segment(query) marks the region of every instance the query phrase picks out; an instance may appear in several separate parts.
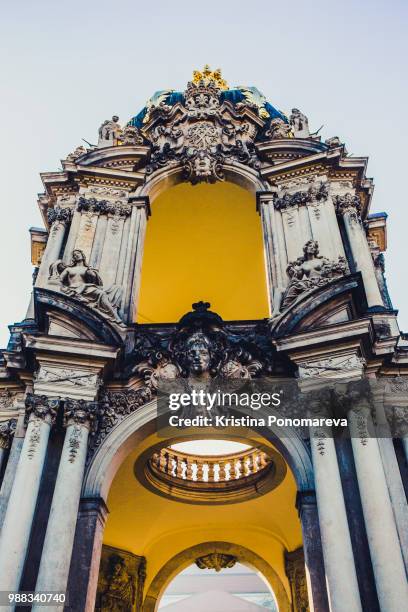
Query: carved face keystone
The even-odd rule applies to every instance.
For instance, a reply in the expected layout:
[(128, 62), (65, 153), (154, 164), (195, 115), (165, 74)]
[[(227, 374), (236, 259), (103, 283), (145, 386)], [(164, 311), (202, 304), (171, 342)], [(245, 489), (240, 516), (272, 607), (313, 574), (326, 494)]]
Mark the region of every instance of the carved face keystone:
[(196, 374), (201, 374), (209, 370), (211, 357), (209, 349), (204, 338), (202, 339), (194, 338), (188, 345), (186, 356), (188, 367), (190, 372)]

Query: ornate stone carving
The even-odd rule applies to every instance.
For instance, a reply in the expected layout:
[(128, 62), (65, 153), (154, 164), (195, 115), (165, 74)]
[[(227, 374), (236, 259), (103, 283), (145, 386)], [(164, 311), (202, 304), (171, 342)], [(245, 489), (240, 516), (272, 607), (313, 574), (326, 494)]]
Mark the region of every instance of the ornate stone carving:
[(13, 418), (6, 421), (0, 422), (0, 448), (5, 449), (9, 448), (16, 429), (17, 420)]
[(368, 438), (372, 437), (376, 433), (369, 431), (369, 426), (372, 425), (371, 416), (375, 416), (373, 392), (371, 388), (369, 379), (365, 378), (357, 381), (351, 381), (346, 384), (336, 383), (334, 396), (337, 412), (344, 416), (348, 415), (349, 419), (354, 423), (355, 429), (352, 433), (356, 434), (359, 439), (362, 446), (366, 446)]
[(68, 459), (70, 463), (74, 463), (78, 453), (78, 449), (80, 448), (81, 441), (83, 438), (83, 431), (81, 426), (75, 425), (70, 431), (67, 435), (69, 436), (68, 442), (69, 448), (69, 459)]
[(91, 435), (89, 445), (91, 455), (106, 437), (113, 427), (127, 416), (151, 400), (153, 396), (153, 390), (147, 385), (136, 390), (114, 391), (106, 390), (101, 395), (99, 406), (99, 421), (97, 429), (91, 431)]
[(309, 138), (310, 136), (309, 126), (307, 117), (302, 113), (299, 109), (293, 108), (290, 117), (289, 121), (292, 128), (293, 134), (295, 138)]
[[(266, 361), (261, 362), (259, 351), (254, 343), (250, 348), (249, 338), (241, 338), (241, 344), (238, 338), (231, 339), (223, 328), (224, 324), (220, 316), (209, 310), (210, 304), (205, 302), (199, 302), (193, 305), (193, 311), (183, 316), (178, 325), (176, 331), (163, 341), (151, 336), (141, 336), (138, 340), (132, 358), (136, 363), (130, 370), (142, 375), (148, 388), (155, 390), (160, 379), (165, 380), (179, 377), (201, 379), (219, 376), (224, 378), (248, 380), (260, 373), (262, 369), (268, 367)], [(249, 351), (254, 350), (256, 355)]]
[(91, 374), (80, 372), (76, 369), (54, 367), (48, 368), (43, 365), (42, 364), (38, 371), (34, 375), (34, 379), (39, 382), (64, 382), (71, 386), (76, 387), (89, 386), (96, 387), (98, 383), (98, 375), (93, 373)]
[(61, 286), (61, 291), (74, 298), (82, 302), (101, 313), (106, 319), (121, 326), (125, 326), (118, 313), (122, 298), (122, 288), (116, 285), (112, 285), (108, 288), (104, 289), (102, 280), (99, 275), (98, 271), (88, 266), (84, 253), (81, 250), (77, 249), (72, 252), (72, 260), (67, 267), (62, 260), (58, 260), (50, 266), (50, 279), (58, 279)]
[(88, 152), (87, 148), (81, 145), (80, 145), (72, 152), (66, 157), (66, 161), (70, 161), (74, 162), (75, 161), (80, 157)]
[(280, 118), (274, 118), (270, 120), (269, 127), (264, 136), (266, 136), (273, 140), (273, 139), (292, 138), (293, 134), (290, 125)]
[(408, 405), (404, 406), (393, 406), (386, 410), (387, 419), (389, 423), (393, 438), (408, 438)]
[(146, 561), (145, 557), (138, 556), (123, 550), (104, 545), (102, 548), (102, 553), (98, 583), (98, 590), (96, 598), (95, 612), (138, 612), (142, 609), (144, 584), (146, 579)]
[(99, 200), (95, 198), (90, 198), (80, 197), (77, 204), (77, 210), (81, 212), (89, 212), (101, 214), (106, 214), (117, 215), (125, 217), (129, 216), (133, 207), (120, 201), (112, 202), (105, 200)]
[(300, 378), (316, 377), (324, 375), (335, 376), (336, 372), (352, 372), (361, 373), (366, 363), (364, 358), (354, 354), (350, 356), (331, 357), (311, 362), (313, 363), (298, 363), (299, 373)]
[(50, 226), (55, 222), (60, 223), (68, 223), (71, 218), (72, 212), (70, 208), (65, 208), (59, 206), (55, 206), (57, 207), (47, 209), (47, 219)]
[(134, 126), (130, 125), (126, 125), (120, 133), (119, 137), (121, 145), (142, 145), (144, 140), (140, 130)]
[(310, 240), (305, 245), (303, 249), (304, 255), (293, 262), (290, 262), (287, 268), (287, 273), (290, 279), (289, 284), (283, 296), (281, 308), (285, 309), (292, 305), (295, 300), (304, 293), (323, 286), (331, 281), (344, 275), (348, 272), (347, 262), (343, 256), (339, 256), (337, 261), (331, 261), (323, 256), (319, 255), (319, 247), (316, 241)]
[(309, 606), (307, 588), (307, 584), (305, 566), (304, 552), (302, 547), (290, 552), (285, 552), (285, 570), (288, 577), (292, 595), (292, 600), (293, 612), (309, 612)]
[(54, 423), (55, 421), (60, 403), (60, 398), (51, 398), (44, 395), (27, 394), (25, 401), (26, 411), (26, 422), (32, 414), (38, 419), (42, 420), (46, 420), (51, 423)]
[(31, 424), (28, 440), (28, 449), (27, 453), (29, 459), (33, 459), (41, 438), (41, 429), (44, 421), (51, 425), (55, 423), (60, 402), (60, 398), (50, 398), (46, 396), (41, 396), (32, 394), (28, 394), (25, 401), (26, 409), (25, 419), (27, 423), (29, 420)]
[(210, 384), (212, 380), (227, 379), (231, 381), (250, 381), (262, 372), (269, 373), (274, 372), (276, 367), (275, 350), (270, 341), (269, 331), (266, 321), (249, 332), (232, 333), (217, 314), (209, 311), (209, 303), (199, 302), (193, 305), (193, 311), (183, 316), (175, 329), (165, 333), (139, 332), (136, 336), (134, 349), (127, 359), (124, 369), (124, 378), (138, 376), (144, 385), (136, 389), (120, 391), (106, 390), (101, 394), (100, 407), (100, 424), (90, 443), (91, 455), (116, 424), (155, 397), (160, 383), (164, 384), (175, 380), (188, 386), (190, 383), (197, 386)]
[(139, 612), (142, 608), (144, 584), (146, 576), (146, 559), (123, 550), (104, 545), (102, 551), (101, 563), (100, 568), (96, 601), (95, 612)]
[(102, 147), (113, 146), (117, 145), (121, 135), (122, 129), (119, 123), (119, 116), (114, 115), (111, 120), (105, 120), (99, 129), (98, 134), (99, 134), (98, 147)]
[(197, 558), (195, 562), (197, 566), (201, 569), (213, 569), (217, 572), (220, 572), (222, 569), (231, 568), (237, 563), (237, 559), (235, 556), (221, 553), (213, 553)]
[(68, 398), (64, 400), (64, 413), (63, 418), (65, 427), (71, 423), (88, 426), (92, 429), (95, 428), (98, 412), (98, 402), (94, 401), (79, 400)]
[(3, 410), (7, 410), (12, 408), (16, 394), (11, 392), (9, 389), (1, 389), (0, 392), (0, 409)]
[(343, 195), (335, 195), (333, 199), (336, 208), (337, 214), (343, 214), (347, 213), (353, 222), (361, 223), (361, 204), (360, 200), (359, 195), (348, 192)]
[(125, 190), (104, 186), (92, 185), (87, 188), (87, 192), (94, 194), (99, 197), (111, 198), (116, 200), (120, 199), (127, 198), (128, 194)]
[(319, 181), (311, 183), (307, 190), (290, 193), (286, 191), (281, 195), (275, 192), (274, 199), (274, 205), (277, 210), (283, 210), (291, 207), (307, 205), (308, 203), (313, 204), (322, 202), (327, 200), (329, 193), (327, 182)]
[(234, 105), (229, 102), (220, 103), (221, 89), (218, 80), (213, 80), (208, 76), (199, 81), (196, 79), (189, 83), (184, 94), (184, 102), (171, 107), (162, 102), (149, 108), (148, 123), (144, 129), (146, 136), (153, 144), (151, 158), (147, 171), (152, 172), (162, 167), (181, 165), (186, 179), (193, 183), (202, 182), (212, 182), (223, 179), (222, 166), (226, 160), (235, 160), (253, 167), (259, 167), (260, 163), (255, 152), (254, 141), (261, 124), (245, 114), (248, 104), (241, 103)]

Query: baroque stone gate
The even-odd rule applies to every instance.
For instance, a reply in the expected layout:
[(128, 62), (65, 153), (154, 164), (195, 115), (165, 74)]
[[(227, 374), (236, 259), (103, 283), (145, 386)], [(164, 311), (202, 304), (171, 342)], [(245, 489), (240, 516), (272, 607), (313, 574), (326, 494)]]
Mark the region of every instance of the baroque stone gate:
[[(324, 141), (310, 130), (305, 114), (294, 108), (289, 117), (272, 107), (255, 87), (229, 88), (218, 72), (207, 68), (196, 73), (184, 92), (165, 90), (154, 95), (142, 111), (122, 128), (116, 116), (101, 125), (96, 146), (79, 147), (62, 161), (62, 171), (43, 173), (44, 193), (38, 198), (45, 229), (31, 229), (34, 288), (25, 320), (11, 325), (9, 345), (1, 352), (0, 429), (1, 492), (0, 497), (0, 590), (70, 591), (73, 610), (94, 610), (109, 485), (126, 449), (126, 441), (153, 420), (158, 379), (187, 377), (193, 368), (189, 351), (204, 345), (210, 361), (202, 367), (223, 378), (290, 377), (305, 381), (367, 378), (384, 383), (384, 401), (373, 407), (363, 395), (352, 396), (361, 408), (357, 423), (350, 418), (351, 439), (334, 440), (329, 431), (312, 431), (309, 439), (277, 440), (277, 446), (295, 475), (298, 488), (297, 505), (302, 526), (310, 608), (318, 611), (399, 610), (408, 599), (407, 580), (408, 553), (407, 472), (408, 340), (400, 331), (384, 277), (384, 252), (386, 248), (386, 213), (369, 214), (374, 184), (366, 175), (367, 158), (350, 156), (337, 136)], [(178, 322), (159, 327), (135, 324), (145, 233), (155, 198), (175, 183), (232, 181), (250, 191), (262, 223), (270, 314), (268, 321), (226, 322), (200, 302)], [(289, 598), (295, 610), (298, 585), (294, 584)], [(143, 594), (138, 590), (137, 608), (141, 610)], [(379, 436), (363, 435), (367, 427)]]

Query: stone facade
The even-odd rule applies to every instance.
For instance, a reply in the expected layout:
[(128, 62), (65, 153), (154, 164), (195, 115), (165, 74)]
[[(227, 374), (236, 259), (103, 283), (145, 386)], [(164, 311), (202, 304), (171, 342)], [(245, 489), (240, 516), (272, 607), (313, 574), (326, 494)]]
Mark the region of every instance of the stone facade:
[[(219, 71), (197, 71), (184, 92), (162, 91), (149, 100), (142, 112), (122, 127), (116, 115), (101, 124), (97, 147), (79, 147), (64, 159), (62, 171), (42, 173), (44, 192), (38, 199), (46, 230), (32, 231), (32, 258), (36, 268), (33, 296), (25, 320), (10, 326), (10, 341), (0, 360), (0, 474), (3, 480), (0, 496), (0, 590), (18, 590), (23, 582), (40, 485), (50, 439), (56, 431), (61, 434), (60, 458), (54, 477), (55, 485), (37, 578), (37, 590), (65, 590), (68, 584), (75, 585), (75, 610), (114, 610), (142, 610), (145, 563), (143, 557), (102, 547), (106, 494), (98, 480), (107, 454), (118, 442), (120, 426), (155, 402), (158, 380), (221, 377), (251, 382), (262, 374), (272, 381), (283, 376), (313, 387), (319, 381), (368, 379), (385, 383), (385, 411), (347, 389), (360, 411), (350, 419), (356, 490), (360, 492), (362, 511), (377, 596), (375, 608), (369, 606), (355, 570), (362, 552), (355, 543), (332, 433), (323, 428), (311, 429), (309, 440), (296, 440), (299, 456), (306, 457), (313, 467), (312, 484), (302, 482), (298, 471), (298, 506), (303, 535), (303, 551), (286, 555), (292, 610), (348, 610), (377, 609), (399, 612), (407, 600), (408, 518), (406, 497), (390, 431), (408, 458), (408, 339), (399, 330), (384, 278), (385, 216), (369, 215), (374, 184), (365, 174), (367, 158), (349, 156), (337, 136), (325, 142), (310, 132), (307, 117), (296, 108), (288, 117), (270, 105), (255, 87), (228, 88)], [(262, 224), (270, 309), (268, 321), (225, 322), (200, 301), (180, 321), (159, 327), (135, 324), (145, 234), (150, 212), (150, 201), (171, 184), (225, 181), (237, 182), (251, 191)], [(364, 434), (372, 428), (383, 433), (382, 440)], [(288, 464), (295, 463), (293, 446), (286, 449)], [(303, 555), (308, 567), (307, 602)]]

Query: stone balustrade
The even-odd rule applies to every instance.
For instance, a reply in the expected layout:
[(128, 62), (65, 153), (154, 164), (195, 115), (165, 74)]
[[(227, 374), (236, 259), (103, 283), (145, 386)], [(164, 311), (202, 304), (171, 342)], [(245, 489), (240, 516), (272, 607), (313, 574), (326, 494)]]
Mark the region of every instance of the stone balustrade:
[(188, 481), (216, 484), (241, 480), (254, 475), (268, 465), (270, 461), (266, 453), (256, 448), (251, 448), (243, 452), (219, 456), (194, 455), (180, 452), (168, 447), (153, 454), (150, 460), (150, 466), (153, 471), (162, 475)]

